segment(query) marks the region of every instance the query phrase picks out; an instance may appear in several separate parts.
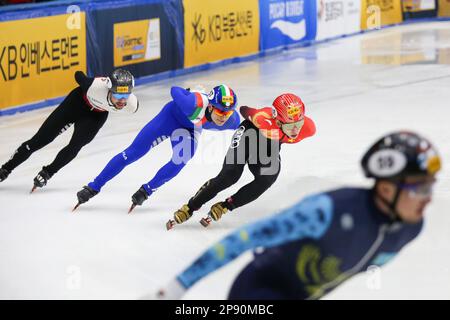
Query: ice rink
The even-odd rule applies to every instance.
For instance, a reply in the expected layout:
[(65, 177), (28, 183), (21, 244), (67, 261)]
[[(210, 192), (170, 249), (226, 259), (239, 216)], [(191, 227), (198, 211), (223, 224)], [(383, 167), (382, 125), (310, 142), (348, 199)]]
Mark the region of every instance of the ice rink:
[[(130, 116), (111, 115), (95, 140), (81, 151), (77, 158), (53, 177), (45, 188), (29, 194), (34, 176), (55, 158), (57, 152), (70, 140), (72, 128), (15, 170), (0, 186), (0, 299), (135, 299), (164, 285), (206, 249), (233, 229), (271, 214), (294, 203), (307, 194), (346, 185), (367, 186), (371, 183), (363, 177), (359, 164), (360, 156), (378, 137), (392, 130), (407, 129), (418, 131), (434, 142), (444, 160), (433, 200), (426, 213), (426, 223), (423, 233), (378, 274), (375, 284), (366, 273), (355, 277), (324, 298), (329, 299), (450, 299), (450, 138), (448, 124), (450, 116), (450, 22), (436, 22), (401, 26), (297, 49), (255, 60), (170, 79), (137, 88), (136, 93), (141, 103), (139, 113)], [(282, 170), (277, 183), (256, 201), (229, 214), (206, 230), (198, 223), (213, 201), (186, 223), (166, 232), (165, 224), (175, 211), (191, 197), (204, 182), (218, 174), (233, 132), (203, 132), (197, 154), (178, 176), (158, 190), (144, 205), (128, 215), (132, 194), (144, 183), (148, 182), (171, 155), (170, 143), (166, 141), (129, 167), (103, 188), (101, 193), (73, 214), (71, 210), (76, 203), (76, 192), (93, 179), (113, 156), (126, 148), (138, 132), (170, 99), (170, 85), (190, 87), (200, 84), (208, 89), (220, 83), (226, 83), (236, 91), (240, 105), (267, 106), (280, 93), (292, 92), (301, 96), (306, 105), (306, 114), (316, 122), (317, 135), (296, 145), (285, 145), (282, 149)], [(0, 163), (6, 162), (18, 146), (33, 135), (53, 108), (44, 109), (0, 118)], [(224, 299), (235, 276), (251, 257), (249, 252), (201, 281), (188, 292), (185, 299)], [(253, 178), (247, 168), (240, 183), (218, 195), (217, 201), (223, 200)]]

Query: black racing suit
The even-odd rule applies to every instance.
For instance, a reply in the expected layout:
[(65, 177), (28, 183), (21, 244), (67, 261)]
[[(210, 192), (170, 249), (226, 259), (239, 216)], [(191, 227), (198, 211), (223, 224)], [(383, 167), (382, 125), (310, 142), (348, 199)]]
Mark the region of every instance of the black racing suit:
[(254, 180), (243, 187), (225, 202), (228, 209), (231, 210), (242, 206), (255, 200), (265, 192), (276, 180), (280, 171), (280, 141), (269, 139), (263, 136), (255, 125), (250, 120), (244, 120), (233, 136), (232, 142), (225, 158), (221, 172), (214, 178), (207, 181), (189, 201), (188, 205), (191, 210), (198, 210), (205, 203), (212, 199), (220, 192), (236, 183), (241, 178), (246, 163), (254, 176)]
[(59, 152), (53, 162), (43, 168), (49, 173), (50, 177), (75, 158), (82, 147), (91, 142), (106, 121), (108, 116), (108, 112), (95, 110), (86, 101), (84, 96), (91, 85), (94, 79), (86, 77), (83, 72), (77, 71), (75, 74), (75, 79), (79, 86), (70, 92), (64, 100), (50, 115), (44, 122), (36, 134), (29, 140), (23, 143), (16, 151), (10, 160), (2, 166), (10, 172), (25, 161), (36, 151), (51, 143), (57, 136), (65, 131), (74, 123), (74, 131), (71, 139), (68, 145)]

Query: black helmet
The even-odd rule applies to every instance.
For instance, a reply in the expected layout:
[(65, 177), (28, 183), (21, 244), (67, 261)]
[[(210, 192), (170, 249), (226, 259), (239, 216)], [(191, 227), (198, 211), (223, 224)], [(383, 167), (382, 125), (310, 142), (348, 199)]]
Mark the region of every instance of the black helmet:
[(415, 133), (406, 131), (399, 131), (384, 136), (380, 139), (366, 152), (361, 161), (361, 164), (366, 177), (399, 181), (404, 179), (407, 176), (431, 175), (439, 171), (441, 167), (441, 160), (436, 150), (430, 142), (425, 138)]
[(129, 95), (134, 87), (134, 78), (132, 74), (128, 71), (123, 69), (116, 69), (110, 74), (109, 79), (110, 79), (109, 86), (110, 91), (114, 94), (122, 95)]

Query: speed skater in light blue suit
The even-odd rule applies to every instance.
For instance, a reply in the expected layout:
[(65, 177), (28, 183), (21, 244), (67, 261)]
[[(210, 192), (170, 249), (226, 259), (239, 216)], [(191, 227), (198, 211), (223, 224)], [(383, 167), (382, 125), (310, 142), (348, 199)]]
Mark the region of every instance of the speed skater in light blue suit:
[[(429, 140), (413, 132), (398, 131), (383, 136), (368, 149), (361, 160), (361, 166), (366, 176), (375, 180), (371, 188), (345, 187), (312, 195), (274, 215), (241, 227), (211, 246), (158, 292), (141, 298), (179, 299), (200, 280), (236, 259), (245, 252), (253, 250), (253, 258), (234, 280), (228, 295), (230, 300), (318, 299), (324, 296), (354, 276), (367, 271), (372, 272), (390, 261), (420, 234), (423, 226), (425, 208), (431, 202), (437, 173), (441, 170), (441, 159), (436, 149)], [(296, 188), (290, 188), (291, 192), (297, 192)], [(418, 256), (417, 261), (421, 261), (423, 257)]]
[(240, 121), (239, 114), (235, 111), (237, 99), (236, 95), (232, 89), (225, 85), (218, 85), (207, 95), (201, 92), (194, 92), (178, 87), (171, 87), (171, 95), (173, 100), (166, 104), (158, 115), (149, 122), (138, 134), (130, 146), (112, 158), (99, 175), (90, 183), (77, 193), (78, 201), (77, 206), (86, 202), (101, 191), (102, 187), (122, 171), (125, 167), (143, 157), (151, 148), (156, 146), (165, 140), (170, 139), (172, 145), (173, 155), (169, 162), (164, 165), (149, 182), (143, 184), (140, 188), (132, 197), (132, 205), (130, 212), (137, 205), (141, 205), (154, 191), (177, 175), (194, 155), (198, 144), (198, 138), (203, 129), (221, 130), (234, 129), (238, 128)]

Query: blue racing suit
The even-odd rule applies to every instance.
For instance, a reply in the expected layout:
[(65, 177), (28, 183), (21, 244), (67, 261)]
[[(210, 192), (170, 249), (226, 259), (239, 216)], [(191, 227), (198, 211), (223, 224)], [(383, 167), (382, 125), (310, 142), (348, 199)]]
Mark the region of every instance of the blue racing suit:
[[(185, 288), (189, 288), (202, 278), (236, 258), (245, 251), (255, 249), (254, 258), (236, 278), (229, 294), (229, 299), (318, 299), (355, 274), (365, 271), (371, 266), (380, 266), (386, 263), (421, 232), (423, 222), (416, 224), (408, 224), (397, 221), (393, 221), (376, 207), (373, 198), (373, 189), (344, 188), (311, 196), (276, 215), (245, 226), (232, 233), (210, 248), (176, 278)], [(256, 251), (263, 248), (262, 252)]]
[(205, 114), (208, 103), (207, 95), (196, 92), (191, 92), (179, 87), (171, 87), (171, 95), (173, 100), (166, 104), (158, 115), (149, 122), (138, 134), (130, 146), (112, 158), (99, 175), (88, 186), (99, 192), (104, 185), (118, 174), (128, 165), (139, 159), (147, 153), (151, 148), (156, 146), (166, 139), (170, 139), (172, 145), (173, 153), (171, 160), (163, 166), (149, 182), (143, 185), (149, 195), (162, 185), (176, 176), (194, 155), (198, 144), (198, 137), (201, 133), (202, 129), (220, 130), (235, 129), (239, 126), (240, 120), (238, 112), (234, 112), (223, 126), (218, 126), (211, 121), (207, 121)]

